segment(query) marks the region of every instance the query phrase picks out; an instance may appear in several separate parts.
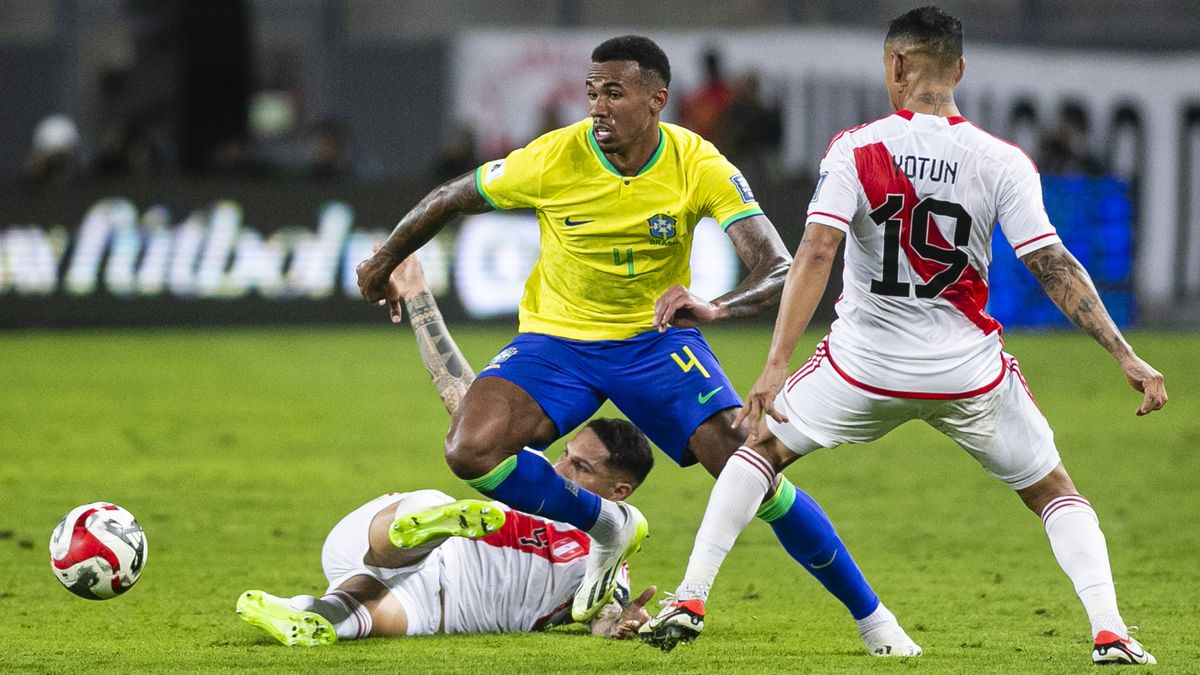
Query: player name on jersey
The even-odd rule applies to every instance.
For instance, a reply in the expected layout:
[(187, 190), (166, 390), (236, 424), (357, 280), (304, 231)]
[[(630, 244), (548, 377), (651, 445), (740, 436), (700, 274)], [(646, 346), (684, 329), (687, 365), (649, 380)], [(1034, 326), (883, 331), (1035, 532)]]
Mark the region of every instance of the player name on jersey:
[(893, 161), (898, 173), (902, 173), (911, 179), (917, 179), (954, 184), (956, 180), (959, 166), (957, 161), (952, 162), (941, 159), (908, 155), (895, 155)]

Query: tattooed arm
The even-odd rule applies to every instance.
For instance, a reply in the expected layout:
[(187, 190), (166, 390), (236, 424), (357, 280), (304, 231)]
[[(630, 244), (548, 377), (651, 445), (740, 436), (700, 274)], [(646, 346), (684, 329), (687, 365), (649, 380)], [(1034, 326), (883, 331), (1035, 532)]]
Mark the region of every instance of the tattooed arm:
[(475, 374), (449, 333), (433, 296), (427, 287), (419, 260), (413, 256), (403, 261), (390, 276), (388, 292), (394, 297), (402, 299), (407, 310), (415, 333), (421, 358), (448, 412), (454, 416)]
[(710, 302), (701, 299), (681, 285), (673, 286), (656, 301), (654, 325), (661, 333), (669, 325), (677, 327), (692, 327), (719, 320), (752, 316), (760, 313), (766, 308), (778, 302), (791, 260), (776, 230), (765, 215), (757, 215), (735, 222), (727, 231), (741, 260), (749, 269), (749, 274), (734, 289)]
[(453, 218), (465, 214), (481, 213), (492, 209), (476, 188), (474, 172), (470, 172), (443, 184), (430, 193), (406, 214), (383, 244), (372, 257), (361, 262), (356, 269), (360, 292), (367, 301), (380, 304), (389, 303), (393, 323), (401, 321), (398, 298), (388, 295), (389, 277), (396, 266), (427, 242)]
[(1062, 244), (1055, 244), (1024, 255), (1022, 260), (1060, 310), (1074, 323), (1106, 349), (1119, 363), (1131, 386), (1145, 396), (1137, 412), (1140, 416), (1159, 409), (1168, 401), (1162, 375), (1135, 354), (1107, 312), (1087, 272), (1072, 254)]

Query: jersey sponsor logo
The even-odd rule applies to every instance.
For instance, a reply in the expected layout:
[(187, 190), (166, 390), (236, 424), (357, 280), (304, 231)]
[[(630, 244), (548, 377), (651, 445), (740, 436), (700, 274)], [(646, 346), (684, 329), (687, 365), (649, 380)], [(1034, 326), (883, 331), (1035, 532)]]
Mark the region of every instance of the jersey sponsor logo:
[(567, 216), (564, 221), (564, 224), (568, 227), (573, 227), (582, 225), (594, 222), (594, 219), (590, 220), (575, 220), (573, 221), (571, 216)]
[(730, 177), (730, 180), (737, 190), (743, 202), (746, 203), (754, 202), (755, 198), (746, 179), (739, 173)]
[(484, 173), (484, 177), (483, 179), (485, 184), (489, 183), (505, 174), (505, 160), (501, 159), (490, 164)]
[(725, 388), (721, 386), (704, 394), (698, 394), (697, 399), (698, 403), (702, 405), (706, 403), (716, 394)]
[(676, 243), (668, 240), (673, 239), (677, 235), (676, 219), (667, 214), (659, 213), (646, 220), (649, 226), (649, 232), (652, 242), (661, 245), (668, 245)]
[(813, 196), (809, 203), (814, 203), (818, 201), (822, 187), (828, 175), (828, 171), (820, 173), (814, 192)]

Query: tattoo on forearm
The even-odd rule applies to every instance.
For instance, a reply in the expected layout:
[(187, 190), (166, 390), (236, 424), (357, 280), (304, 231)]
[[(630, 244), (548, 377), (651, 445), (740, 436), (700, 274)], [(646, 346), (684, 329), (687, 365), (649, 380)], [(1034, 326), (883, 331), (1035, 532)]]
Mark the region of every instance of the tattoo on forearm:
[(417, 339), (419, 351), (424, 365), (450, 414), (455, 413), (475, 375), (469, 364), (463, 356), (447, 330), (431, 292), (423, 291), (410, 298), (405, 298), (405, 304)]
[(1060, 310), (1076, 325), (1089, 335), (1114, 356), (1119, 356), (1128, 349), (1128, 345), (1105, 308), (1087, 272), (1068, 250), (1059, 244), (1027, 254), (1022, 260)]
[(726, 307), (729, 319), (753, 316), (779, 301), (787, 274), (790, 258), (773, 227), (766, 218), (761, 216), (751, 218), (730, 228), (728, 233), (741, 259), (751, 272), (734, 289), (713, 301)]
[(482, 213), (492, 209), (476, 188), (474, 172), (469, 172), (439, 186), (417, 203), (402, 219), (382, 246), (381, 251), (399, 262), (430, 240), (448, 222), (457, 215)]

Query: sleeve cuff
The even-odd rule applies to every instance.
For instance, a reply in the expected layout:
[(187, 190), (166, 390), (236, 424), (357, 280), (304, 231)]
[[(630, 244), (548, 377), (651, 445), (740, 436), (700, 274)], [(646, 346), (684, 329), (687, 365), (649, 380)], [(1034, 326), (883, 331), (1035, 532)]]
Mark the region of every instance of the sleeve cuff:
[(495, 210), (502, 210), (490, 196), (488, 195), (483, 186), (482, 176), (488, 165), (487, 163), (477, 168), (475, 172), (475, 185), (478, 192), (483, 199)]
[(1020, 257), (1032, 252), (1061, 242), (1061, 239), (1054, 230), (1025, 240), (1013, 246), (1014, 253)]
[(849, 231), (850, 219), (832, 213), (820, 211), (812, 211), (807, 214), (806, 223), (811, 222), (832, 227), (846, 233)]
[(758, 215), (763, 215), (762, 209), (758, 207), (754, 207), (734, 214), (723, 220), (719, 223), (722, 230), (726, 230), (732, 225), (741, 220)]

